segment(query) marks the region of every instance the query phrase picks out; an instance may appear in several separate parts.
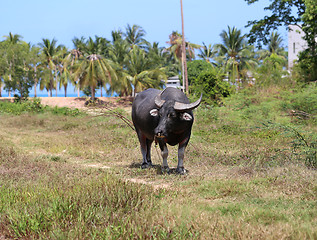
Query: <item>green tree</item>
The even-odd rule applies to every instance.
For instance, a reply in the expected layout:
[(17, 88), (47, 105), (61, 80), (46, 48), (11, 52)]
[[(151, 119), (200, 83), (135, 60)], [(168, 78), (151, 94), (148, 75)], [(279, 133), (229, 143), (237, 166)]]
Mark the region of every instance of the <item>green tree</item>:
[(241, 34), (241, 30), (239, 30), (235, 27), (231, 28), (229, 25), (227, 31), (223, 30), (220, 35), (222, 40), (222, 44), (217, 44), (216, 47), (218, 51), (218, 55), (216, 59), (221, 64), (225, 67), (225, 71), (228, 71), (230, 80), (233, 84), (237, 81), (238, 84), (240, 84), (241, 80), (245, 80), (248, 76), (247, 72), (256, 66), (256, 62), (253, 57), (254, 54), (252, 46), (248, 46), (246, 40), (246, 36)]
[(190, 86), (198, 76), (203, 72), (211, 71), (213, 69), (213, 65), (210, 63), (203, 60), (195, 60), (187, 63), (189, 64), (187, 65), (188, 69), (188, 80)]
[(141, 48), (145, 48), (148, 42), (146, 41), (144, 37), (146, 34), (145, 30), (141, 27), (138, 25), (134, 25), (130, 26), (129, 23), (126, 28), (126, 31), (124, 35), (126, 40), (132, 49), (135, 46), (137, 46)]
[(153, 44), (148, 44), (147, 49), (146, 47), (147, 56), (151, 61), (151, 65), (150, 63), (152, 69), (157, 68), (157, 69), (164, 68), (165, 74), (170, 77), (177, 75), (178, 75), (179, 71), (178, 65), (174, 58), (173, 58), (172, 54), (163, 47), (159, 47), (159, 43), (157, 42), (153, 42)]
[(40, 53), (40, 48), (37, 46), (36, 46), (29, 44), (29, 67), (31, 68), (30, 71), (31, 71), (33, 75), (34, 85), (34, 96), (37, 97), (37, 87), (42, 77), (42, 72), (41, 65), (42, 59)]
[(273, 54), (274, 54), (281, 57), (279, 58), (282, 60), (284, 59), (282, 66), (282, 67), (286, 67), (287, 63), (287, 53), (282, 45), (283, 40), (279, 33), (275, 32), (272, 32), (269, 39), (267, 46), (267, 49), (261, 49), (257, 52), (258, 58), (261, 61), (269, 57)]
[(60, 90), (63, 85), (65, 96), (66, 98), (67, 96), (67, 91), (68, 83), (71, 82), (72, 78), (72, 68), (75, 58), (78, 53), (75, 49), (71, 51), (68, 51), (66, 47), (63, 47), (61, 50), (60, 59), (59, 57), (58, 61), (56, 65), (58, 69), (59, 84), (59, 88)]
[(74, 79), (79, 79), (80, 88), (89, 87), (91, 90), (92, 100), (95, 100), (95, 91), (102, 81), (101, 87), (105, 87), (106, 82), (112, 84), (112, 79), (116, 80), (117, 75), (112, 65), (113, 65), (112, 61), (104, 58), (101, 54), (104, 52), (105, 48), (104, 44), (107, 42), (96, 36), (95, 39), (89, 38), (86, 45), (83, 49), (83, 56), (79, 58), (78, 63), (74, 67)]
[(317, 5), (315, 0), (304, 0), (305, 6), (306, 6), (306, 10), (302, 17), (303, 22), (302, 29), (305, 34), (304, 40), (305, 39), (309, 47), (301, 53), (298, 60), (301, 78), (306, 81), (317, 81), (317, 48), (316, 50), (317, 44)]
[(10, 74), (10, 78), (5, 78), (5, 89), (9, 89), (13, 91), (17, 91), (19, 94), (21, 99), (24, 99), (28, 97), (30, 89), (33, 87), (34, 81), (34, 71), (33, 67), (34, 61), (32, 53), (32, 47), (28, 44), (24, 42), (20, 41), (18, 44), (14, 44), (14, 46), (11, 46), (12, 59), (10, 59), (11, 66), (9, 74)]
[(4, 36), (6, 40), (4, 41), (7, 43), (6, 48), (5, 56), (4, 58), (6, 61), (8, 69), (7, 68), (5, 76), (7, 84), (6, 90), (7, 88), (9, 95), (10, 98), (12, 89), (10, 88), (11, 84), (9, 84), (9, 81), (11, 81), (14, 68), (15, 68), (14, 64), (15, 54), (19, 54), (16, 52), (17, 46), (17, 45), (21, 43), (22, 36), (17, 34), (12, 34), (10, 31), (8, 36)]
[(0, 98), (2, 95), (2, 88), (4, 84), (4, 82), (3, 82), (5, 77), (6, 71), (8, 68), (6, 57), (7, 49), (7, 43), (5, 41), (1, 41), (0, 44)]
[(151, 59), (148, 58), (146, 52), (138, 47), (134, 47), (129, 53), (126, 57), (125, 61), (126, 63), (126, 67), (129, 81), (132, 85), (133, 91), (132, 96), (136, 92), (138, 92), (150, 87), (155, 88), (162, 87), (164, 83), (160, 80), (167, 79), (167, 77), (163, 68), (151, 68), (152, 64)]
[(121, 31), (112, 31), (112, 41), (109, 47), (108, 52), (108, 56), (110, 60), (114, 63), (114, 67), (117, 74), (117, 77), (115, 81), (113, 81), (109, 90), (111, 93), (115, 92), (119, 94), (120, 96), (124, 96), (128, 95), (132, 92), (132, 88), (129, 76), (126, 72), (126, 57), (131, 49), (129, 43), (122, 37), (123, 35)]
[(191, 85), (191, 90), (196, 93), (203, 93), (203, 101), (208, 104), (212, 104), (219, 103), (221, 102), (222, 98), (226, 97), (233, 93), (234, 90), (232, 86), (227, 82), (223, 81), (224, 77), (224, 75), (221, 69), (213, 68), (212, 70), (206, 71), (201, 73), (193, 82), (192, 87)]
[(259, 67), (256, 72), (256, 86), (261, 87), (269, 86), (272, 85), (276, 85), (285, 86), (285, 84), (288, 79), (287, 77), (288, 73), (284, 68), (286, 60), (284, 57), (275, 53), (272, 53), (272, 54), (264, 59), (262, 64)]
[(41, 82), (41, 90), (43, 90), (45, 85), (45, 87), (49, 90), (49, 96), (52, 97), (52, 92), (53, 88), (58, 84), (55, 80), (54, 82), (54, 76), (56, 80), (57, 72), (57, 67), (54, 61), (57, 57), (61, 48), (62, 48), (62, 45), (57, 45), (57, 40), (54, 39), (52, 40), (47, 39), (43, 38), (41, 43), (39, 43), (39, 45), (42, 49), (42, 53), (45, 60), (43, 64), (47, 69), (46, 73), (48, 74), (48, 81), (45, 81)]
[(90, 55), (83, 57), (80, 59), (80, 63), (75, 67), (74, 78), (79, 79), (79, 83), (81, 88), (87, 87), (89, 86), (91, 88), (92, 100), (95, 100), (95, 91), (98, 85), (98, 82), (102, 80), (103, 80), (105, 83), (107, 79), (110, 83), (111, 81), (111, 75), (115, 76), (115, 74), (113, 70), (109, 61), (105, 59), (101, 56), (96, 54), (90, 54)]
[(75, 37), (72, 41), (74, 45), (75, 48), (72, 50), (67, 58), (70, 59), (67, 61), (71, 61), (70, 68), (71, 77), (71, 81), (75, 86), (75, 87), (77, 90), (77, 96), (80, 97), (80, 88), (79, 79), (74, 78), (73, 73), (73, 68), (75, 64), (77, 64), (78, 61), (80, 57), (81, 57), (86, 46), (85, 45), (85, 39), (86, 38), (82, 37), (79, 39)]
[[(305, 11), (305, 7), (304, 0), (271, 0), (269, 6), (265, 7), (264, 9), (271, 12), (271, 14), (259, 20), (255, 20), (249, 21), (246, 27), (252, 27), (248, 36), (251, 43), (257, 42), (260, 47), (262, 44), (267, 45), (269, 38), (271, 32), (279, 27), (283, 25), (287, 28), (292, 24), (297, 24), (301, 23), (302, 19), (302, 15), (303, 15)], [(260, 0), (245, 0), (248, 4), (252, 4)], [(316, 2), (313, 0), (315, 3), (316, 6)]]
[(212, 63), (211, 59), (215, 58), (216, 52), (210, 43), (207, 47), (204, 42), (203, 45), (199, 50), (200, 50), (200, 54), (199, 52), (198, 56), (207, 62)]
[[(165, 50), (169, 51), (174, 54), (175, 58), (179, 60), (180, 64), (181, 63), (182, 53), (182, 35), (180, 34), (176, 31), (169, 35), (169, 40), (167, 43), (171, 46)], [(194, 58), (195, 58), (195, 49), (198, 49), (202, 46), (188, 42), (185, 42), (186, 54), (187, 59), (190, 60)]]

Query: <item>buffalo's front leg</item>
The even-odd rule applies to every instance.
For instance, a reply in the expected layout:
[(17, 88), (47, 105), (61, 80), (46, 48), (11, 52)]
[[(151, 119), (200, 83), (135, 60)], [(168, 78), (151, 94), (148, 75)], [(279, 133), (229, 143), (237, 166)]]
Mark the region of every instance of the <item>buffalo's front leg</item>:
[(189, 139), (186, 139), (179, 144), (178, 153), (178, 165), (176, 171), (178, 173), (182, 175), (184, 175), (186, 171), (184, 168), (183, 163), (184, 156), (186, 147), (188, 143)]
[(166, 143), (160, 139), (159, 144), (161, 151), (161, 155), (163, 159), (162, 172), (166, 172), (169, 173), (169, 167), (167, 161), (168, 153), (168, 149)]

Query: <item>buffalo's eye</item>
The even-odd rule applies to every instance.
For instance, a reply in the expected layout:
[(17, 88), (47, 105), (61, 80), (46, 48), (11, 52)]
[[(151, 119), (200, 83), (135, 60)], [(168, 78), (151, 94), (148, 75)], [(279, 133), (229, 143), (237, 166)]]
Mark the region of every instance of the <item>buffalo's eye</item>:
[(150, 115), (154, 117), (158, 116), (159, 115), (159, 111), (157, 109), (153, 109), (150, 111)]
[(172, 112), (173, 113), (169, 113), (168, 116), (170, 118), (175, 118), (176, 117), (176, 113)]

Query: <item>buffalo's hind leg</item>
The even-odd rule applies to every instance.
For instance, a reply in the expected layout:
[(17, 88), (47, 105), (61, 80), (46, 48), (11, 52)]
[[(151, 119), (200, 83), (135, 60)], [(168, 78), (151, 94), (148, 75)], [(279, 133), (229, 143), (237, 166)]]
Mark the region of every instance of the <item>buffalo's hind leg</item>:
[(147, 151), (146, 156), (148, 167), (152, 167), (153, 165), (152, 166), (151, 155), (151, 147), (153, 140), (146, 139), (146, 145)]
[(149, 167), (152, 166), (151, 159), (150, 149), (151, 145), (152, 142), (146, 138), (146, 136), (139, 131), (137, 131), (137, 134), (139, 139), (142, 156), (143, 158), (141, 168), (144, 169)]

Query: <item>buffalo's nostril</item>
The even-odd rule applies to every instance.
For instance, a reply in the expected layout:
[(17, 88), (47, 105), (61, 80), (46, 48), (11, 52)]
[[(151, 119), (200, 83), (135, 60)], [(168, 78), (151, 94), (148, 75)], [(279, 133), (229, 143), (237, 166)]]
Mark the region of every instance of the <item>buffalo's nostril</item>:
[(163, 131), (157, 131), (155, 135), (157, 138), (164, 138), (164, 136), (162, 132)]

